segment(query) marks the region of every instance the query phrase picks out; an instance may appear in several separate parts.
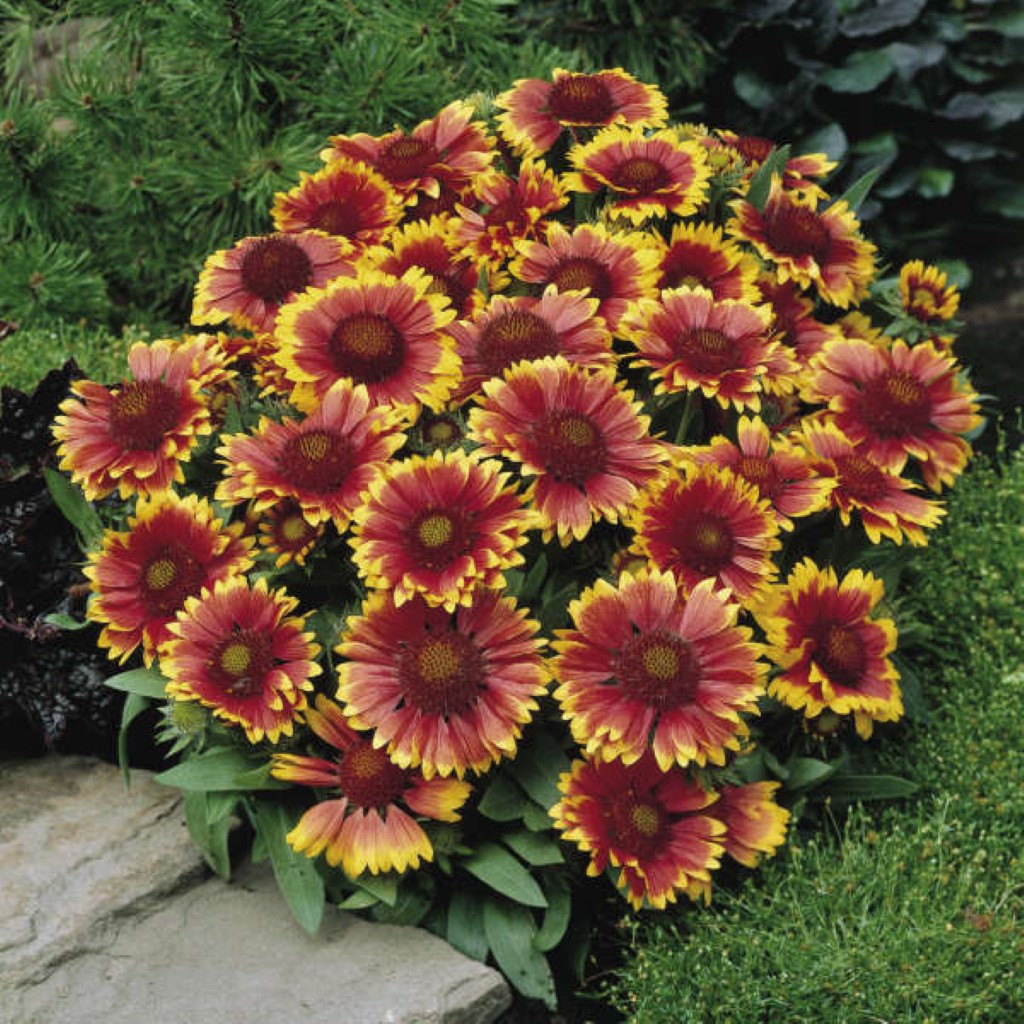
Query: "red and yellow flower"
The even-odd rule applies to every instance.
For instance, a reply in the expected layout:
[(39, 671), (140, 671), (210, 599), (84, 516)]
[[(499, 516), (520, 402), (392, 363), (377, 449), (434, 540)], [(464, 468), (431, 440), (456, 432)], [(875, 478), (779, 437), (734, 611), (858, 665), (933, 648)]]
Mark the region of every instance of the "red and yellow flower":
[(793, 280), (802, 287), (813, 287), (825, 301), (842, 308), (856, 304), (867, 295), (868, 286), (874, 275), (875, 246), (860, 235), (858, 220), (845, 201), (838, 201), (819, 212), (814, 196), (782, 190), (781, 179), (775, 176), (763, 211), (742, 198), (733, 204), (734, 218), (727, 227), (732, 236), (749, 242), (763, 259), (772, 261), (779, 281)]
[(524, 360), (529, 361), (560, 355), (570, 363), (591, 366), (608, 366), (616, 360), (611, 348), (612, 336), (603, 319), (596, 315), (599, 300), (577, 293), (560, 294), (550, 284), (541, 297), (495, 295), (483, 310), (472, 319), (455, 322), (450, 328), (462, 365), (463, 377), (454, 397), (455, 401), (464, 401), (478, 394), (483, 383)]
[(250, 515), (247, 519), (254, 520), (249, 528), (257, 530), (256, 537), (259, 547), (275, 557), (275, 569), (291, 563), (301, 566), (324, 533), (324, 524), (311, 524), (306, 518), (301, 504), (290, 498), (275, 503), (261, 514)]
[(477, 591), (472, 604), (451, 614), (416, 597), (397, 608), (389, 594), (377, 591), (364, 602), (361, 615), (350, 617), (336, 651), (340, 656), (338, 697), (354, 727), (374, 730), (373, 746), (386, 748), (391, 759), (402, 767), (418, 767), (427, 778), (484, 772), (499, 759), (514, 756), (523, 726), (530, 720), (548, 681), (538, 623), (528, 619), (511, 598), (503, 598), (493, 591)]
[(432, 278), (414, 267), (399, 279), (375, 270), (361, 270), (355, 279), (339, 279), (326, 288), (312, 290), (282, 309), (277, 334), (280, 346), (276, 357), (294, 387), (290, 401), (304, 412), (313, 412), (329, 389), (341, 378), (366, 386), (373, 405), (391, 405), (414, 417), (422, 404), (435, 410), (443, 407), (459, 379), (459, 363), (453, 340), (446, 329), (456, 315), (446, 297), (432, 291)]
[(761, 497), (768, 500), (781, 530), (792, 530), (792, 518), (810, 515), (826, 507), (829, 495), (836, 482), (829, 476), (821, 476), (812, 466), (805, 451), (780, 436), (773, 437), (767, 424), (759, 418), (741, 417), (737, 425), (737, 443), (723, 436), (714, 437), (706, 448), (691, 450), (691, 456), (698, 465), (708, 464), (728, 469), (754, 486)]
[(739, 786), (725, 785), (721, 789), (710, 813), (725, 825), (725, 832), (722, 838), (727, 854), (746, 867), (756, 868), (764, 856), (773, 856), (785, 841), (790, 812), (777, 804), (774, 797), (781, 783), (762, 781)]
[(757, 286), (758, 264), (754, 257), (742, 251), (736, 244), (724, 239), (722, 228), (707, 222), (676, 223), (668, 240), (656, 239), (659, 258), (659, 273), (658, 288), (663, 290), (683, 287), (707, 289), (716, 301), (735, 300), (754, 305), (761, 301), (761, 294)]
[(523, 499), (508, 483), (509, 477), (494, 460), (479, 460), (458, 449), (446, 452), (436, 451), (427, 456), (413, 456), (393, 464), (371, 482), (353, 519), (353, 560), (369, 587), (387, 589), (398, 606), (420, 594), (429, 605), (439, 605), (452, 612), (457, 605), (470, 605), (477, 587), (502, 588), (505, 584), (503, 571), (524, 561), (518, 549), (526, 542), (530, 518), (522, 507)]
[(121, 498), (162, 492), (183, 481), (182, 463), (187, 462), (200, 436), (211, 433), (210, 414), (192, 368), (202, 344), (177, 346), (164, 339), (149, 345), (135, 343), (127, 355), (132, 378), (111, 389), (85, 379), (72, 383), (72, 396), (62, 403), (52, 432), (59, 445), (60, 468), (69, 473), (90, 501), (99, 500), (117, 490)]
[(373, 137), (363, 133), (331, 136), (331, 146), (320, 154), (327, 163), (343, 157), (369, 165), (397, 190), (407, 204), (414, 204), (420, 196), (436, 198), (443, 188), (460, 193), (472, 179), (486, 171), (494, 158), (496, 150), (482, 123), (474, 120), (474, 106), (466, 101), (456, 101), (447, 105), (433, 118), (423, 121), (409, 134), (399, 128), (381, 137)]
[(374, 746), (372, 739), (353, 730), (337, 705), (318, 694), (315, 708), (306, 711), (305, 720), (316, 736), (335, 751), (330, 759), (292, 754), (273, 754), (272, 773), (276, 778), (319, 789), (338, 790), (338, 797), (321, 800), (306, 812), (285, 839), (294, 850), (311, 858), (323, 853), (330, 867), (340, 866), (351, 879), (368, 871), (372, 874), (407, 871), (433, 859), (431, 840), (413, 815), (437, 821), (455, 822), (472, 789), (468, 783), (456, 779), (426, 778), (419, 772), (399, 767), (389, 760), (385, 751)]
[(453, 223), (453, 237), (471, 259), (483, 261), (490, 267), (501, 267), (515, 252), (517, 242), (541, 236), (544, 218), (566, 206), (568, 199), (565, 188), (557, 175), (541, 161), (524, 160), (516, 178), (495, 172), (479, 177), (473, 184), (471, 194), (455, 207), (456, 217)]
[(672, 571), (688, 594), (702, 581), (711, 578), (717, 587), (727, 587), (742, 605), (756, 598), (773, 580), (777, 571), (771, 556), (780, 546), (777, 523), (768, 500), (760, 496), (756, 488), (730, 471), (713, 466), (699, 466), (689, 460), (681, 465), (682, 472), (666, 479), (660, 486), (649, 488), (641, 498), (631, 524), (636, 532), (633, 549), (648, 558), (659, 570)]
[(674, 766), (724, 764), (726, 752), (738, 750), (749, 731), (741, 715), (757, 713), (757, 698), (763, 694), (767, 666), (758, 660), (758, 645), (751, 643), (751, 630), (736, 625), (739, 607), (707, 579), (698, 584), (682, 599), (674, 574), (655, 571), (621, 575), (616, 587), (601, 579), (568, 606), (575, 628), (559, 631), (553, 671), (560, 684), (555, 693), (575, 739), (589, 756), (635, 763), (650, 749), (663, 772)]
[[(783, 189), (805, 192), (824, 199), (826, 193), (816, 181), (827, 176), (838, 165), (823, 153), (793, 155), (786, 160), (782, 176)], [(703, 143), (711, 149), (723, 146), (742, 161), (746, 172), (744, 178), (747, 183), (778, 145), (771, 140), (760, 136), (740, 135), (727, 129), (718, 129), (713, 136), (706, 137)]]
[(904, 309), (908, 314), (924, 324), (941, 324), (954, 318), (959, 307), (960, 295), (956, 286), (947, 284), (947, 274), (937, 267), (925, 264), (920, 260), (912, 260), (901, 267), (899, 278), (900, 297)]
[(813, 362), (809, 391), (816, 400), (826, 402), (840, 431), (852, 441), (862, 445), (866, 455), (890, 472), (901, 473), (910, 455), (918, 461), (927, 486), (936, 491), (951, 484), (966, 465), (971, 446), (962, 436), (981, 424), (975, 393), (959, 377), (960, 368), (954, 358), (926, 341), (912, 347), (897, 338), (887, 347), (851, 338), (829, 342)]
[(218, 453), (224, 462), (225, 476), (216, 489), (216, 500), (231, 505), (251, 500), (254, 513), (261, 513), (289, 499), (298, 505), (311, 527), (332, 520), (340, 532), (346, 529), (363, 492), (377, 472), (405, 442), (394, 411), (385, 406), (375, 406), (366, 387), (341, 379), (328, 390), (316, 412), (301, 420), (261, 418), (254, 434), (224, 435)]
[(940, 503), (918, 496), (914, 483), (885, 469), (871, 458), (865, 446), (851, 441), (829, 417), (804, 420), (799, 433), (807, 447), (814, 472), (824, 479), (832, 478), (834, 485), (828, 496), (831, 506), (837, 510), (844, 526), (849, 526), (854, 512), (858, 514), (871, 543), (879, 543), (884, 536), (900, 545), (905, 537), (913, 545), (927, 545), (925, 530), (936, 527), (946, 511)]
[(97, 643), (122, 663), (141, 645), (144, 660), (150, 665), (170, 636), (168, 627), (188, 598), (250, 568), (252, 540), (241, 536), (241, 524), (224, 525), (208, 502), (193, 494), (182, 498), (170, 491), (139, 500), (126, 532), (105, 531), (100, 548), (90, 553), (85, 572), (94, 595), (88, 607), (87, 618), (104, 626)]
[(771, 337), (792, 353), (801, 371), (806, 371), (812, 357), (819, 352), (825, 343), (836, 336), (834, 325), (825, 325), (814, 316), (814, 302), (808, 297), (800, 294), (800, 290), (792, 279), (781, 283), (771, 275), (764, 274), (758, 278), (757, 284), (764, 301), (773, 313)]
[(782, 670), (769, 683), (769, 694), (812, 719), (827, 709), (840, 716), (853, 715), (858, 734), (869, 739), (875, 722), (892, 722), (902, 717), (903, 708), (897, 672), (889, 657), (896, 647), (897, 630), (891, 619), (873, 618), (871, 614), (885, 595), (882, 581), (858, 569), (848, 571), (840, 582), (832, 566), (821, 570), (809, 557), (795, 567), (784, 584), (775, 588), (755, 614), (767, 637), (769, 658)]
[(620, 869), (616, 882), (633, 908), (639, 909), (646, 903), (659, 910), (677, 899), (679, 891), (693, 897), (705, 894), (711, 883), (711, 873), (721, 865), (725, 827), (709, 810), (716, 798), (676, 767), (663, 773), (650, 753), (630, 766), (621, 761), (577, 760), (559, 780), (559, 790), (565, 795), (549, 812), (562, 836), (590, 856), (587, 875), (598, 876), (609, 867)]
[(171, 635), (161, 652), (161, 669), (168, 679), (167, 694), (176, 700), (194, 700), (211, 709), (215, 717), (243, 727), (249, 742), (277, 742), (281, 735), (291, 736), (294, 724), (307, 704), (305, 693), (313, 688), (312, 679), (322, 671), (316, 660), (321, 651), (310, 632), (303, 632), (304, 618), (291, 615), (298, 602), (281, 590), (269, 590), (265, 578), (250, 587), (244, 577), (218, 580), (210, 590), (204, 588), (199, 596), (190, 596), (167, 629)]
[(656, 277), (657, 251), (647, 236), (639, 233), (612, 232), (602, 224), (580, 224), (571, 231), (555, 221), (547, 225), (544, 242), (526, 240), (516, 243), (518, 254), (509, 267), (510, 273), (521, 281), (555, 288), (558, 292), (585, 291), (600, 302), (596, 312), (614, 333), (630, 302), (643, 298), (653, 298), (657, 294)]
[(732, 300), (715, 301), (707, 290), (682, 288), (663, 291), (659, 300), (641, 301), (634, 306), (621, 323), (620, 332), (638, 351), (632, 365), (650, 368), (657, 381), (655, 393), (699, 391), (722, 406), (757, 411), (760, 405), (761, 379), (778, 350), (778, 342), (768, 338), (769, 313), (766, 308)]
[(563, 545), (584, 538), (596, 520), (618, 521), (636, 501), (642, 489), (659, 477), (668, 450), (649, 435), (650, 419), (640, 413), (641, 404), (616, 379), (612, 368), (594, 370), (570, 364), (561, 356), (513, 366), (501, 380), (492, 380), (482, 385), (485, 396), (469, 418), (470, 435), (487, 454), (503, 456), (519, 464), (523, 475), (533, 477), (527, 493), (546, 541), (556, 534)]
[(591, 142), (570, 149), (569, 158), (575, 170), (562, 176), (566, 187), (573, 192), (596, 193), (608, 190), (608, 215), (623, 217), (638, 226), (651, 219), (672, 214), (683, 217), (696, 213), (706, 200), (711, 172), (704, 151), (696, 141), (679, 139), (676, 133), (666, 129), (648, 135), (641, 129), (614, 126), (601, 130)]
[(219, 324), (229, 319), (235, 326), (268, 333), (274, 330), (278, 312), (283, 305), (311, 288), (320, 288), (339, 276), (353, 274), (351, 260), (353, 248), (345, 239), (331, 236), (321, 231), (305, 231), (292, 233), (278, 233), (244, 238), (229, 249), (218, 251), (208, 258), (200, 275), (195, 294), (191, 319), (194, 324)]
[(363, 163), (341, 157), (314, 174), (300, 173), (300, 184), (286, 193), (277, 193), (271, 213), (276, 230), (283, 232), (298, 232), (314, 230), (345, 239), (358, 249), (382, 241), (401, 219), (403, 209), (401, 197), (382, 176)]
[(504, 112), (496, 118), (502, 136), (513, 149), (528, 156), (543, 156), (567, 129), (575, 140), (577, 128), (594, 129), (618, 123), (639, 127), (659, 127), (666, 122), (667, 100), (657, 88), (641, 83), (622, 69), (613, 69), (587, 74), (555, 69), (550, 82), (540, 79), (522, 79), (515, 82), (513, 88), (497, 96), (493, 104)]

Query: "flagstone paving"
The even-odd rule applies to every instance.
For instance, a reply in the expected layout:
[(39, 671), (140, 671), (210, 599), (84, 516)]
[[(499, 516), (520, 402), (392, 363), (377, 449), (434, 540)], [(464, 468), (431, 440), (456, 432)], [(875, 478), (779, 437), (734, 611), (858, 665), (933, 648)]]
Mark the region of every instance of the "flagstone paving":
[(74, 757), (52, 757), (34, 761), (0, 762), (0, 1024), (179, 1024), (258, 1024), (291, 1020), (320, 1024), (492, 1024), (508, 1006), (511, 994), (499, 973), (468, 958), (423, 930), (370, 923), (330, 907), (317, 937), (307, 936), (293, 921), (266, 866), (245, 866), (230, 883), (208, 876), (186, 830), (177, 793), (151, 781), (147, 773), (134, 771), (128, 792), (117, 769), (100, 762)]

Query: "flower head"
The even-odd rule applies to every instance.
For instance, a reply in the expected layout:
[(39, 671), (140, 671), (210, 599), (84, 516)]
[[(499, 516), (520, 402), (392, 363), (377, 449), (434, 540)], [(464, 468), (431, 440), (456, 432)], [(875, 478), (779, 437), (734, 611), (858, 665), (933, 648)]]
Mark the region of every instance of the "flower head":
[(141, 645), (146, 664), (153, 660), (170, 636), (168, 627), (189, 597), (251, 567), (251, 539), (241, 537), (241, 524), (224, 527), (209, 503), (193, 494), (181, 499), (171, 491), (139, 500), (126, 532), (106, 531), (100, 549), (91, 553), (85, 572), (95, 596), (86, 613), (90, 619), (103, 625), (98, 644), (109, 649), (110, 657), (123, 661)]
[(117, 490), (122, 498), (161, 492), (184, 480), (181, 464), (188, 460), (200, 436), (211, 432), (210, 413), (200, 393), (201, 382), (193, 372), (194, 362), (203, 345), (199, 342), (179, 347), (163, 339), (151, 345), (133, 344), (127, 359), (132, 378), (111, 389), (85, 379), (72, 384), (73, 396), (62, 402), (52, 433), (59, 443), (60, 469), (68, 471), (90, 501), (98, 500)]
[(333, 749), (331, 759), (291, 754), (274, 754), (272, 772), (275, 777), (319, 789), (338, 790), (338, 797), (322, 800), (306, 811), (286, 838), (291, 848), (312, 858), (323, 852), (330, 867), (340, 866), (350, 878), (356, 878), (368, 870), (372, 874), (392, 871), (403, 873), (433, 859), (433, 848), (427, 834), (412, 815), (447, 822), (458, 821), (459, 811), (471, 792), (469, 784), (458, 779), (426, 778), (420, 772), (395, 765), (368, 737), (353, 730), (337, 705), (318, 694), (315, 708), (306, 711), (306, 722), (318, 738)]
[(419, 594), (431, 605), (440, 605), (451, 611), (458, 605), (469, 605), (476, 587), (504, 587), (503, 570), (524, 561), (518, 550), (525, 543), (529, 517), (521, 508), (523, 499), (508, 483), (508, 474), (500, 472), (496, 461), (475, 459), (458, 448), (448, 452), (437, 451), (427, 456), (414, 456), (394, 464), (372, 481), (354, 518), (353, 559), (369, 586), (390, 590), (398, 606)]
[(567, 130), (600, 128), (617, 122), (638, 127), (656, 127), (665, 123), (667, 100), (658, 89), (641, 83), (622, 69), (612, 69), (590, 74), (555, 69), (550, 82), (540, 79), (521, 79), (512, 88), (496, 97), (494, 105), (504, 112), (497, 117), (499, 129), (508, 144), (516, 150), (530, 156), (543, 156)]
[(650, 749), (662, 771), (676, 765), (724, 763), (726, 750), (737, 750), (748, 732), (741, 713), (757, 714), (756, 700), (763, 692), (766, 666), (757, 660), (758, 646), (750, 642), (751, 630), (735, 625), (739, 607), (715, 589), (711, 579), (698, 583), (686, 598), (681, 598), (675, 576), (655, 571), (621, 575), (616, 588), (601, 579), (568, 606), (575, 628), (558, 632), (554, 673), (560, 684), (555, 694), (578, 742), (588, 755), (634, 763)]
[(311, 288), (320, 288), (341, 275), (351, 274), (352, 245), (342, 238), (331, 236), (322, 231), (302, 231), (244, 238), (230, 249), (218, 251), (207, 259), (199, 278), (193, 303), (192, 322), (198, 324), (219, 324), (226, 320), (258, 332), (270, 332), (274, 330), (278, 312), (282, 305)]
[(566, 187), (571, 191), (587, 193), (608, 192), (610, 215), (622, 217), (639, 226), (652, 218), (674, 214), (681, 217), (695, 213), (706, 199), (711, 172), (703, 149), (695, 141), (681, 141), (673, 131), (663, 130), (648, 135), (641, 129), (614, 126), (601, 130), (590, 143), (574, 147), (568, 154), (575, 171), (564, 176)]
[(956, 314), (960, 299), (959, 291), (955, 286), (947, 284), (947, 275), (937, 267), (925, 264), (919, 259), (904, 264), (900, 271), (899, 280), (900, 295), (903, 307), (908, 314), (924, 324), (941, 324), (952, 319)]
[(315, 661), (321, 651), (310, 632), (303, 632), (303, 619), (291, 615), (298, 602), (281, 590), (270, 591), (262, 578), (252, 588), (243, 577), (218, 581), (211, 589), (187, 598), (175, 621), (167, 626), (171, 636), (161, 653), (161, 669), (168, 678), (167, 693), (176, 700), (195, 700), (212, 709), (216, 717), (242, 726), (250, 742), (277, 741), (282, 734), (291, 736), (294, 722), (306, 706), (305, 691), (313, 689), (312, 679), (323, 671)]
[(782, 669), (769, 683), (769, 694), (812, 719), (827, 709), (839, 715), (854, 715), (858, 733), (866, 739), (871, 735), (873, 721), (896, 721), (904, 713), (896, 670), (889, 657), (896, 647), (896, 627), (891, 620), (871, 617), (884, 594), (883, 583), (871, 574), (853, 568), (840, 581), (833, 567), (821, 569), (808, 557), (794, 568), (785, 583), (774, 589), (754, 614), (766, 633), (769, 657)]
[(639, 412), (640, 404), (615, 378), (613, 371), (575, 366), (560, 356), (516, 364), (500, 379), (484, 383), (484, 397), (469, 416), (470, 435), (489, 454), (504, 456), (520, 464), (522, 475), (535, 477), (526, 494), (537, 512), (545, 540), (556, 534), (563, 545), (586, 536), (595, 520), (618, 521), (638, 498), (640, 490), (659, 476), (668, 451), (649, 435), (649, 418)]
[(761, 298), (757, 285), (758, 263), (750, 254), (744, 252), (734, 243), (723, 238), (722, 228), (706, 222), (676, 223), (668, 240), (658, 239), (659, 271), (658, 287), (663, 290), (683, 287), (707, 289), (715, 300), (735, 300), (757, 305)]
[(550, 812), (562, 836), (590, 855), (589, 875), (600, 875), (609, 866), (621, 869), (617, 883), (636, 910), (646, 902), (659, 910), (677, 899), (677, 892), (701, 896), (710, 885), (711, 873), (720, 866), (725, 826), (708, 810), (716, 798), (676, 768), (661, 772), (652, 754), (647, 754), (630, 766), (621, 761), (579, 760), (560, 778), (559, 789), (564, 795)]
[(449, 613), (416, 597), (397, 608), (389, 594), (376, 591), (364, 602), (361, 615), (349, 619), (336, 652), (340, 655), (338, 695), (353, 726), (374, 730), (374, 746), (386, 746), (390, 758), (402, 767), (418, 767), (427, 778), (485, 772), (497, 760), (514, 756), (520, 732), (538, 706), (536, 699), (545, 689), (548, 677), (540, 652), (544, 641), (537, 636), (539, 626), (516, 607), (515, 602), (492, 591), (477, 592), (471, 605)]
[(421, 404), (437, 410), (444, 405), (458, 378), (459, 365), (452, 338), (444, 330), (456, 315), (445, 296), (432, 292), (430, 277), (413, 267), (399, 279), (375, 270), (361, 270), (355, 279), (340, 279), (324, 289), (314, 289), (282, 309), (277, 332), (280, 347), (276, 357), (294, 387), (291, 400), (298, 408), (311, 413), (336, 381), (344, 378), (367, 387), (372, 403), (417, 411)]
[(791, 813), (775, 802), (774, 796), (781, 784), (777, 782), (757, 782), (739, 786), (727, 785), (722, 787), (711, 813), (725, 825), (725, 833), (722, 840), (729, 856), (748, 867), (755, 868), (764, 856), (773, 856), (785, 840)]

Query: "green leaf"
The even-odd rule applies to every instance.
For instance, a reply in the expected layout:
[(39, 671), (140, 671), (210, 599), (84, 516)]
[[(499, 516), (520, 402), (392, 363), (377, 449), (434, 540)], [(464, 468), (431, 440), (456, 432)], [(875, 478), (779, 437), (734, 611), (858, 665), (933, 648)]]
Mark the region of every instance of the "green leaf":
[(127, 736), (128, 728), (135, 719), (150, 706), (149, 700), (145, 697), (136, 693), (130, 693), (123, 706), (117, 744), (118, 763), (123, 775), (126, 789), (130, 784), (130, 777), (127, 753)]
[(561, 798), (558, 783), (560, 775), (570, 769), (569, 759), (554, 736), (542, 729), (538, 729), (522, 747), (508, 769), (526, 792), (535, 802), (546, 810), (555, 805)]
[(379, 922), (398, 925), (417, 926), (431, 910), (431, 899), (424, 893), (412, 885), (407, 884), (399, 889), (394, 906), (378, 903), (371, 911), (372, 918)]
[(803, 138), (796, 148), (799, 154), (824, 152), (831, 160), (840, 161), (846, 155), (849, 145), (847, 136), (842, 127), (837, 123), (832, 123)]
[(744, 198), (759, 211), (763, 211), (770, 191), (772, 177), (782, 175), (790, 153), (790, 146), (786, 145), (780, 148), (775, 148), (764, 161), (752, 178), (746, 194)]
[(104, 680), (106, 685), (114, 689), (159, 700), (166, 700), (167, 696), (165, 688), (167, 680), (156, 668), (140, 668), (117, 674)]
[(845, 775), (833, 777), (822, 790), (835, 798), (852, 800), (895, 799), (909, 796), (917, 791), (918, 785), (909, 780), (897, 776), (865, 774), (861, 775)]
[(529, 998), (540, 999), (553, 1011), (557, 1005), (554, 982), (549, 965), (542, 952), (533, 945), (537, 930), (533, 915), (524, 907), (486, 901), (483, 913), (485, 934), (497, 965), (508, 980), (518, 991)]
[(502, 837), (502, 842), (527, 863), (536, 866), (547, 866), (564, 863), (564, 857), (557, 841), (552, 834), (545, 834), (524, 830), (507, 834)]
[(998, 213), (1006, 217), (1014, 219), (1024, 218), (1024, 187), (1018, 186), (1009, 186), (1011, 187), (1000, 188), (989, 194), (982, 196), (980, 202), (983, 208), (989, 211)]
[(230, 811), (237, 805), (237, 796), (226, 803), (221, 794), (210, 794), (200, 791), (185, 792), (184, 800), (186, 823), (193, 839), (202, 851), (208, 864), (219, 876), (226, 879), (230, 877), (230, 860), (228, 842), (231, 825)]
[(916, 191), (925, 198), (940, 198), (948, 196), (952, 191), (955, 181), (955, 175), (953, 171), (948, 169), (930, 167), (919, 170), (916, 181)]
[(845, 201), (851, 210), (857, 210), (870, 191), (881, 172), (882, 168), (877, 166), (864, 173), (837, 201)]
[(749, 106), (757, 110), (763, 110), (772, 105), (775, 99), (775, 91), (769, 83), (754, 71), (749, 69), (744, 69), (737, 72), (733, 78), (733, 87), (738, 97)]
[(984, 24), (985, 30), (996, 31), (1008, 38), (1015, 39), (1024, 39), (1024, 11), (1018, 11), (987, 17)]
[(787, 764), (789, 775), (786, 785), (789, 790), (799, 790), (815, 787), (835, 774), (838, 769), (839, 765), (822, 761), (814, 758), (802, 757), (794, 757), (789, 760)]
[(839, 32), (849, 37), (873, 36), (912, 24), (926, 7), (926, 0), (882, 0), (873, 5), (862, 5), (842, 19)]
[(234, 781), (237, 788), (247, 790), (284, 790), (290, 788), (290, 783), (272, 776), (270, 761), (261, 765), (239, 773), (235, 777)]
[(66, 631), (78, 631), (88, 628), (94, 624), (88, 621), (81, 621), (66, 613), (56, 612), (58, 613), (51, 613), (43, 617), (43, 621)]
[(548, 830), (552, 827), (553, 821), (548, 811), (540, 807), (531, 801), (528, 801), (523, 813), (522, 819), (527, 828), (535, 832), (542, 832)]
[(285, 838), (292, 826), (288, 812), (281, 805), (261, 800), (253, 800), (252, 805), (254, 825), (266, 843), (275, 877), (283, 896), (300, 926), (311, 935), (318, 931), (324, 911), (325, 888), (312, 860), (292, 850)]
[(894, 64), (886, 49), (876, 50), (863, 50), (854, 52), (842, 67), (826, 69), (819, 77), (819, 81), (834, 92), (857, 94), (867, 93), (875, 89), (894, 72)]
[(354, 881), (363, 889), (374, 896), (376, 900), (390, 906), (395, 906), (398, 897), (399, 885), (399, 877), (393, 873), (388, 873), (375, 876), (365, 873)]
[(233, 748), (219, 747), (194, 756), (173, 767), (155, 775), (154, 780), (164, 785), (173, 786), (185, 790), (200, 790), (223, 791), (244, 789), (238, 782), (238, 777), (255, 767), (242, 752)]
[(885, 49), (901, 79), (908, 81), (921, 70), (940, 64), (946, 55), (947, 49), (941, 42), (930, 40), (913, 45), (902, 42), (893, 42)]
[(525, 578), (520, 594), (521, 599), (525, 602), (529, 602), (539, 594), (544, 583), (548, 567), (546, 554), (542, 552), (534, 562)]
[(548, 883), (544, 885), (544, 890), (550, 904), (545, 912), (541, 926), (533, 941), (534, 947), (542, 952), (548, 952), (560, 943), (566, 932), (571, 916), (571, 895), (567, 885), (560, 880), (556, 883)]
[(65, 518), (72, 524), (80, 535), (85, 546), (92, 547), (98, 544), (104, 533), (103, 525), (98, 515), (79, 487), (58, 471), (47, 467), (43, 471), (48, 490)]
[(521, 817), (529, 801), (521, 789), (511, 777), (503, 772), (499, 772), (486, 790), (479, 804), (479, 812), (493, 821), (510, 821)]
[(466, 955), (481, 962), (485, 961), (489, 950), (489, 946), (483, 924), (483, 901), (472, 889), (462, 888), (454, 891), (449, 903), (446, 930), (447, 941)]
[(377, 897), (363, 889), (354, 892), (338, 904), (339, 909), (352, 911), (365, 909), (374, 906), (380, 902)]
[(486, 842), (481, 844), (473, 854), (462, 861), (462, 866), (472, 875), (497, 892), (520, 904), (535, 907), (547, 907), (547, 902), (539, 886), (525, 866), (511, 853), (494, 843)]

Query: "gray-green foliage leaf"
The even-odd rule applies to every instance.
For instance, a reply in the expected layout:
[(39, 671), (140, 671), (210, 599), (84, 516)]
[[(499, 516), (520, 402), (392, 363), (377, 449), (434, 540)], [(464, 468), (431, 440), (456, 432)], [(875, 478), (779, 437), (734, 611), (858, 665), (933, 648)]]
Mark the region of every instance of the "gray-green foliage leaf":
[(483, 902), (479, 891), (465, 887), (455, 890), (450, 900), (446, 925), (446, 936), (449, 943), (466, 955), (481, 962), (485, 961), (489, 950), (489, 946), (483, 925)]
[(889, 53), (884, 49), (853, 52), (842, 67), (830, 68), (821, 74), (819, 80), (827, 87), (836, 92), (858, 94), (870, 92), (875, 89), (893, 73), (895, 67)]
[(561, 849), (553, 834), (546, 834), (525, 830), (521, 830), (503, 835), (502, 842), (529, 864), (535, 866), (548, 866), (563, 863), (564, 859)]
[(105, 679), (105, 685), (114, 689), (158, 700), (166, 699), (166, 693), (165, 688), (167, 680), (156, 668), (139, 668), (120, 673)]
[(513, 854), (495, 843), (484, 842), (468, 857), (461, 862), (464, 869), (497, 892), (520, 904), (535, 907), (547, 907), (547, 902), (541, 889), (528, 870)]
[(513, 986), (526, 997), (542, 1000), (550, 1009), (555, 1009), (557, 1003), (553, 977), (545, 956), (534, 945), (537, 928), (532, 913), (525, 907), (489, 900), (484, 905), (483, 917), (485, 934), (492, 953), (499, 968)]
[(98, 515), (79, 487), (62, 474), (48, 467), (43, 470), (47, 487), (54, 501), (65, 517), (74, 527), (80, 536), (84, 546), (88, 548), (98, 544), (103, 535), (103, 526)]

